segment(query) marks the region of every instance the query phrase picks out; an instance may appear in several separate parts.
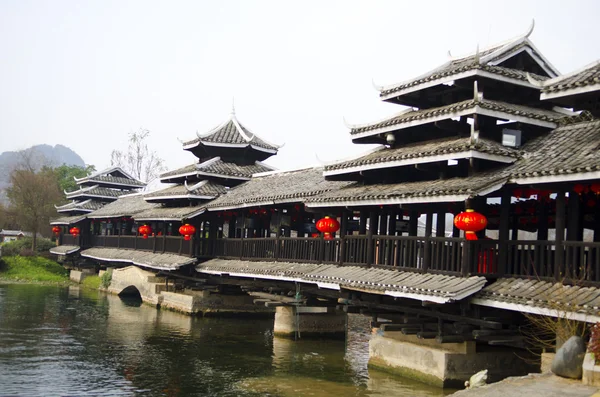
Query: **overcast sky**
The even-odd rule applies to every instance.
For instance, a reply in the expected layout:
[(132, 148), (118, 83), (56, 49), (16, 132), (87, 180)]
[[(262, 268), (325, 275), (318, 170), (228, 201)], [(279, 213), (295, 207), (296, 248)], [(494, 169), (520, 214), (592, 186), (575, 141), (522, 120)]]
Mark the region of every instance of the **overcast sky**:
[(172, 169), (196, 161), (194, 156), (182, 150), (179, 140), (193, 139), (196, 132), (204, 133), (227, 119), (234, 99), (238, 120), (258, 135), (274, 143), (285, 143), (279, 154), (267, 162), (282, 170), (316, 164), (317, 156), (324, 161), (347, 157), (369, 148), (352, 144), (343, 117), (351, 123), (369, 122), (398, 111), (399, 107), (381, 102), (371, 82), (390, 84), (417, 76), (446, 61), (448, 49), (456, 56), (526, 32), (533, 17), (537, 25), (530, 39), (563, 74), (600, 58), (597, 21), (600, 14), (600, 1), (306, 1), (66, 1), (0, 0), (0, 151), (17, 150), (41, 143), (67, 145), (99, 169), (109, 166), (111, 150), (127, 146), (127, 134), (142, 127), (151, 131), (150, 145)]

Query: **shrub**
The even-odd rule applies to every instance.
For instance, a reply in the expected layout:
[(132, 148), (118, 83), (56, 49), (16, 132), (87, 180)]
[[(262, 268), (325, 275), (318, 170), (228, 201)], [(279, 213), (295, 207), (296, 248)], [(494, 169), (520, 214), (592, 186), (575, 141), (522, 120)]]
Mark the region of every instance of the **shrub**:
[[(2, 256), (14, 256), (16, 255), (29, 256), (36, 254), (31, 250), (32, 241), (32, 237), (26, 237), (5, 243), (2, 246)], [(37, 242), (36, 253), (47, 253), (55, 244), (52, 240), (42, 237), (38, 237)]]
[(600, 362), (600, 323), (597, 323), (590, 328), (590, 337), (588, 345), (588, 351), (594, 354), (594, 356), (596, 363)]
[(101, 277), (101, 284), (103, 288), (107, 288), (110, 286), (112, 279), (112, 272), (108, 271), (105, 271)]

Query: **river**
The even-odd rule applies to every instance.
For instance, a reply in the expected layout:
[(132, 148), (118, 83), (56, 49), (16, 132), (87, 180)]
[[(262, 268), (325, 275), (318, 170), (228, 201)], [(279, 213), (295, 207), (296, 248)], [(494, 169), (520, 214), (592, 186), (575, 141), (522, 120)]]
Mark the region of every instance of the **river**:
[(205, 318), (191, 317), (145, 305), (134, 299), (123, 300), (119, 297), (80, 288), (19, 284), (0, 284), (0, 396), (292, 396), (444, 396), (444, 391), (407, 380), (402, 380), (381, 372), (367, 369), (369, 332), (368, 319), (358, 315), (350, 316), (347, 341), (314, 340), (304, 339), (297, 341), (272, 337), (273, 320), (249, 318)]

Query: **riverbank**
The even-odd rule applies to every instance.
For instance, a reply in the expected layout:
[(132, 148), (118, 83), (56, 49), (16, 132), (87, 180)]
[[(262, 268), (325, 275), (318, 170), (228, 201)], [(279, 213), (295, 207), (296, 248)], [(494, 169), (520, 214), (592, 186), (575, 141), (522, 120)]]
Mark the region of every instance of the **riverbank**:
[(0, 281), (9, 282), (37, 283), (50, 284), (62, 284), (66, 285), (70, 284), (69, 275), (69, 271), (58, 263), (50, 259), (39, 256), (5, 256), (0, 259)]
[(499, 382), (477, 388), (458, 391), (450, 396), (457, 397), (505, 397), (509, 396), (514, 397), (530, 397), (534, 396), (555, 397), (600, 397), (599, 388), (583, 385), (580, 380), (567, 379), (556, 376), (551, 373), (545, 373), (543, 374), (532, 374), (521, 377), (511, 377)]

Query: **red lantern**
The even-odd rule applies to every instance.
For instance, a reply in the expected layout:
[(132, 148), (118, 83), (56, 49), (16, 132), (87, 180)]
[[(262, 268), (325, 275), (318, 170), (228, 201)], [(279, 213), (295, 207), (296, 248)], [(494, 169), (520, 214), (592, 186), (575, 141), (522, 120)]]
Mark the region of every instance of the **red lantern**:
[(600, 194), (600, 183), (595, 183), (590, 186), (590, 190), (594, 193), (596, 194)]
[(74, 236), (78, 236), (80, 233), (80, 232), (79, 228), (75, 227), (72, 227), (70, 230), (70, 234)]
[(142, 235), (144, 239), (147, 239), (149, 234), (153, 233), (152, 232), (152, 228), (148, 225), (144, 224), (138, 228), (138, 232)]
[(183, 224), (179, 229), (179, 233), (184, 236), (184, 240), (188, 241), (192, 238), (190, 237), (195, 234), (196, 230), (196, 229), (193, 225), (187, 224)]
[(332, 233), (334, 233), (339, 230), (340, 226), (339, 222), (334, 218), (328, 217), (330, 216), (325, 216), (325, 217), (316, 222), (316, 227), (320, 232), (324, 233), (324, 237), (327, 241), (333, 239)]
[(468, 240), (477, 240), (476, 232), (483, 230), (487, 225), (487, 218), (483, 215), (471, 209), (467, 209), (466, 211), (459, 214), (454, 218), (454, 225), (459, 229), (465, 231), (465, 238)]
[(523, 190), (519, 188), (513, 190), (513, 196), (518, 199), (520, 199), (523, 195)]
[(57, 236), (59, 235), (61, 231), (61, 227), (57, 226), (55, 226), (52, 228), (52, 232)]

